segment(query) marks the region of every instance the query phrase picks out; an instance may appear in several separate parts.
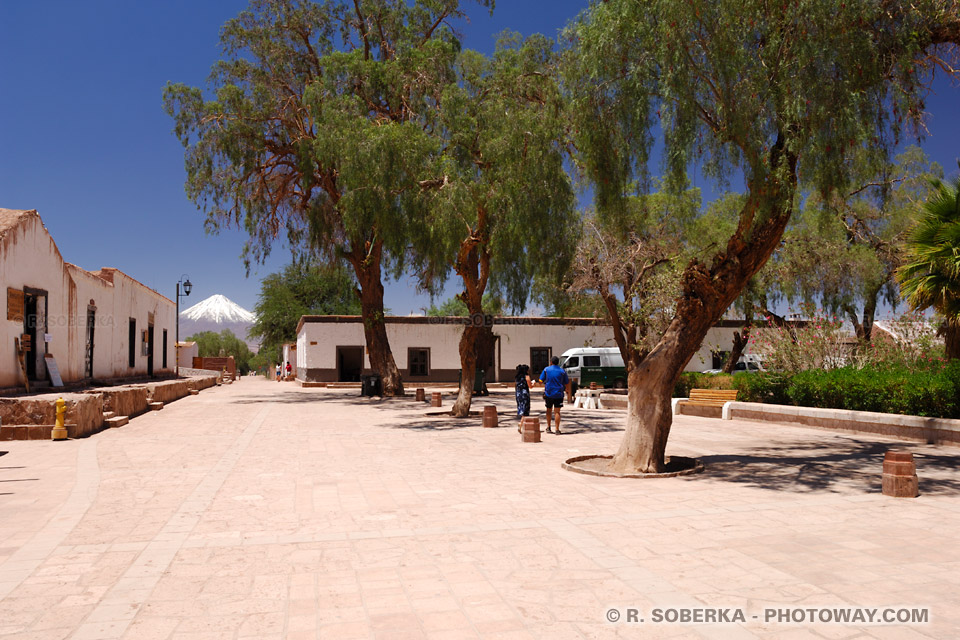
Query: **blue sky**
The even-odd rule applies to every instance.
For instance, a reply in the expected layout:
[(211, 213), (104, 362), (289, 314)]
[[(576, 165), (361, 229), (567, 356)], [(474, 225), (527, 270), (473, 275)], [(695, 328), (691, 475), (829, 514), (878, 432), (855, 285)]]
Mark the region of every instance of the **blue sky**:
[[(244, 237), (235, 231), (208, 236), (203, 229), (203, 216), (184, 195), (183, 149), (171, 132), (172, 123), (161, 109), (161, 88), (169, 81), (204, 85), (210, 66), (219, 56), (218, 33), (221, 26), (247, 6), (246, 0), (45, 1), (0, 0), (0, 207), (38, 210), (66, 260), (88, 269), (115, 266), (172, 298), (175, 284), (182, 273), (189, 274), (195, 288), (186, 306), (218, 292), (251, 310), (256, 300), (260, 278), (283, 267), (290, 255), (279, 245), (265, 265), (259, 265), (247, 279), (240, 256)], [(467, 48), (492, 51), (494, 35), (507, 27), (526, 34), (540, 32), (551, 36), (588, 4), (586, 0), (500, 1), (493, 16), (471, 7), (471, 22), (463, 28)], [(940, 79), (928, 103), (930, 133), (923, 147), (953, 175), (960, 152), (960, 87)], [(426, 296), (418, 296), (409, 282), (387, 283), (386, 304), (395, 314), (414, 313), (430, 303)]]

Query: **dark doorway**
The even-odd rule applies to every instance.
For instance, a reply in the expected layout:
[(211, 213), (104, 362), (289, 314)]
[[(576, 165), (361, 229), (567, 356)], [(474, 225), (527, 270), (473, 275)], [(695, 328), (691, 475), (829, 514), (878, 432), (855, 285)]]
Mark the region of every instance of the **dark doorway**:
[(137, 339), (136, 326), (136, 320), (130, 317), (128, 327), (128, 363), (130, 368), (134, 368), (136, 365), (136, 343)]
[(338, 381), (343, 382), (359, 382), (363, 369), (363, 364), (364, 348), (361, 346), (336, 346), (337, 357)]
[(543, 369), (550, 365), (552, 351), (552, 347), (530, 347), (530, 362), (531, 376), (534, 380), (538, 379)]
[(163, 330), (162, 335), (162, 368), (167, 370), (168, 364), (167, 357), (168, 347), (168, 343), (167, 330)]
[(151, 377), (153, 376), (154, 349), (154, 324), (148, 324), (147, 341), (147, 375)]
[(95, 323), (96, 308), (92, 306), (88, 306), (87, 312), (86, 329), (85, 360), (85, 377), (89, 378), (93, 378)]
[(30, 346), (30, 351), (25, 354), (25, 360), (28, 380), (40, 380), (46, 377), (46, 370), (43, 360), (46, 344), (44, 340), (46, 329), (46, 306), (47, 300), (46, 291), (24, 287), (24, 329), (23, 333), (29, 336)]
[(30, 294), (25, 294), (24, 299), (24, 334), (30, 336), (30, 350), (25, 355), (27, 374), (28, 379), (33, 380), (37, 380), (36, 371), (36, 352), (38, 347), (36, 326), (37, 322), (37, 296)]

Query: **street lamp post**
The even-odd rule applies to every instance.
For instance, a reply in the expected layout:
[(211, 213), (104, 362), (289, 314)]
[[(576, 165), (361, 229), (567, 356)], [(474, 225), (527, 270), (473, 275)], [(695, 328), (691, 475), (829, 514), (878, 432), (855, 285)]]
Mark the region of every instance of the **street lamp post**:
[(179, 377), (179, 300), (181, 296), (181, 286), (183, 292), (182, 294), (184, 297), (189, 296), (192, 289), (192, 284), (185, 273), (176, 284), (176, 310), (175, 349), (175, 375)]

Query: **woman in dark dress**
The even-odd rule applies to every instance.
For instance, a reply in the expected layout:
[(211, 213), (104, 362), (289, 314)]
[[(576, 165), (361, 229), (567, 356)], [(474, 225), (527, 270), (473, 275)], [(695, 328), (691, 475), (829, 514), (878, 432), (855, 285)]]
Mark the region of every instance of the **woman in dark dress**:
[(522, 364), (517, 366), (515, 378), (515, 390), (517, 406), (517, 414), (518, 418), (529, 416), (530, 410), (530, 387), (532, 384), (529, 374), (529, 366)]

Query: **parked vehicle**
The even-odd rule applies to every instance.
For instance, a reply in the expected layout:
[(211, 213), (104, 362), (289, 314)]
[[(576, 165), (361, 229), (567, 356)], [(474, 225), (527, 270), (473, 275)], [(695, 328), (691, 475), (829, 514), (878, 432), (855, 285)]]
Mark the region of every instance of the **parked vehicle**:
[[(733, 373), (743, 372), (754, 373), (765, 370), (762, 363), (756, 355), (744, 355), (734, 367)], [(718, 368), (712, 369), (703, 370), (702, 373), (707, 374), (718, 374), (722, 372), (722, 369)]]
[(578, 388), (588, 386), (591, 382), (595, 382), (601, 387), (626, 388), (627, 376), (623, 360), (618, 348), (583, 347), (566, 350), (560, 357), (560, 366), (565, 369), (571, 382), (571, 393), (575, 392)]

